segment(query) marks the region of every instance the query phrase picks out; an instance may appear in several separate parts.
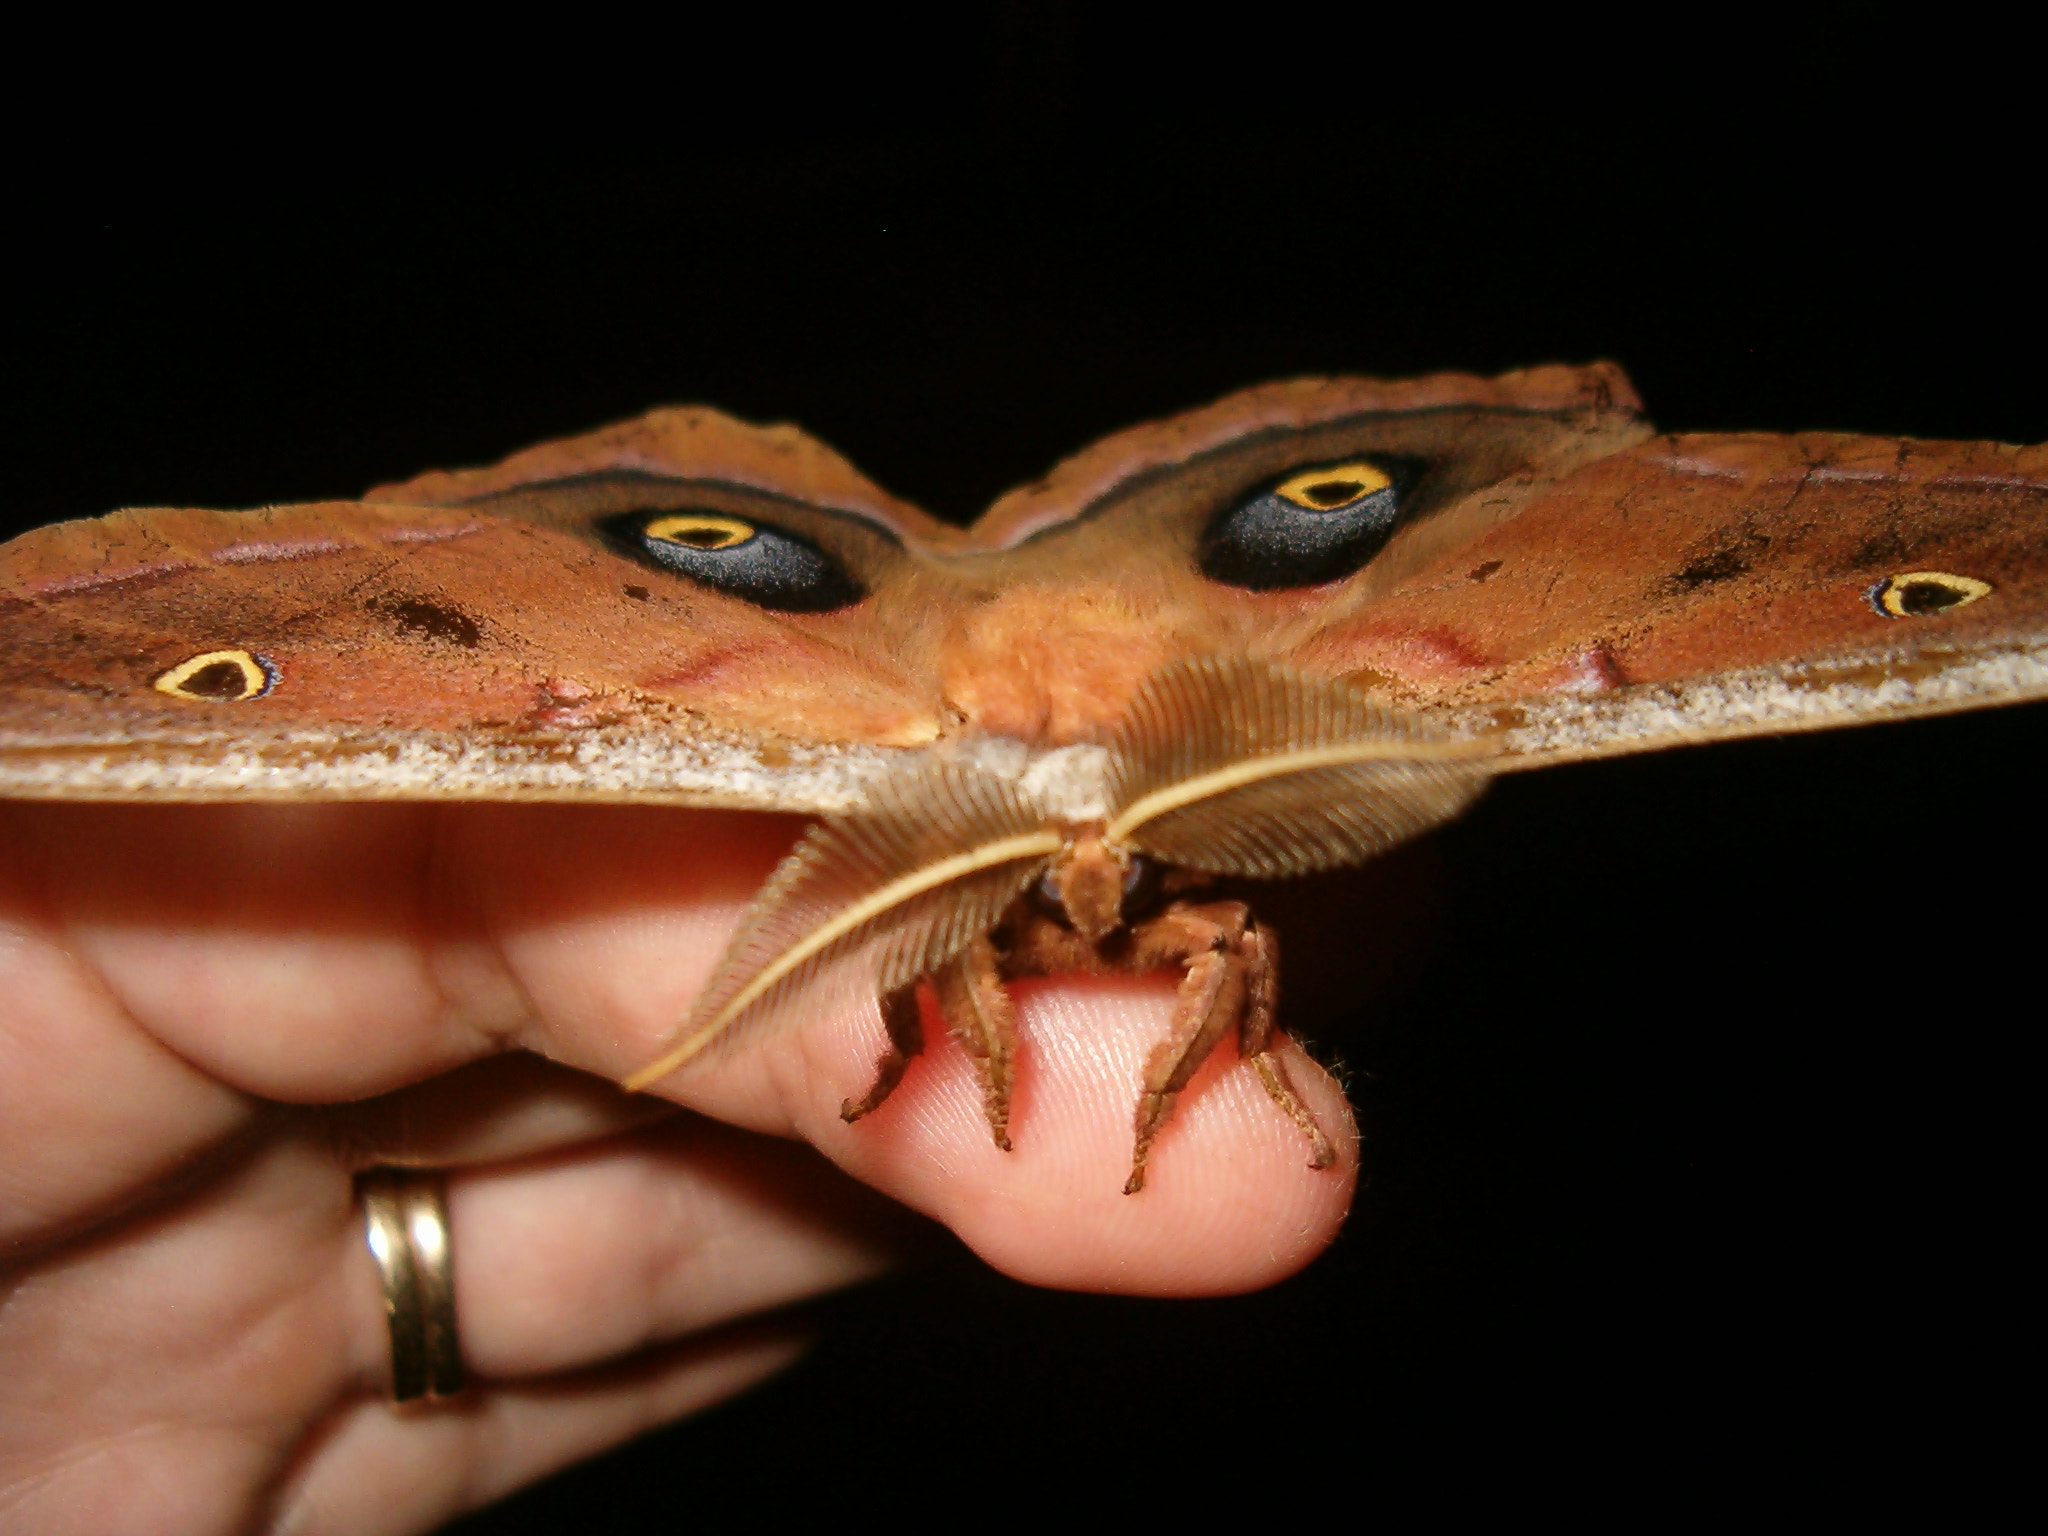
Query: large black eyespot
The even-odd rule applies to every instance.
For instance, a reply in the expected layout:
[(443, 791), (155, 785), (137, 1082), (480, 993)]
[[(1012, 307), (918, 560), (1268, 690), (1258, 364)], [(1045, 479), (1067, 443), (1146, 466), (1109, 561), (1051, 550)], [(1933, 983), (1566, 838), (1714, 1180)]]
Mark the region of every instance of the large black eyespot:
[(1256, 590), (1312, 585), (1335, 580), (1354, 572), (1380, 550), (1399, 524), (1402, 490), (1416, 478), (1418, 467), (1406, 461), (1356, 459), (1297, 470), (1218, 517), (1206, 533), (1199, 554), (1200, 569), (1213, 580)]
[(847, 606), (865, 595), (863, 589), (833, 557), (800, 535), (728, 513), (708, 511), (631, 512), (607, 518), (599, 525), (615, 544), (642, 560), (779, 612), (819, 612)]

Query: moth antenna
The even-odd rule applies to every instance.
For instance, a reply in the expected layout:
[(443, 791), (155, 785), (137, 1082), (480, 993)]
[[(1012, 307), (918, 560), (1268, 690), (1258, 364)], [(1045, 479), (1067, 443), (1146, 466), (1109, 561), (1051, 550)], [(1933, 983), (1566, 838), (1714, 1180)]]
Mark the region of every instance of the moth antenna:
[(1116, 809), (1104, 836), (1171, 864), (1214, 873), (1273, 879), (1363, 862), (1457, 814), (1481, 791), (1488, 777), (1483, 746), (1450, 740), (1419, 717), (1375, 705), (1341, 682), (1315, 679), (1281, 663), (1230, 657), (1195, 657), (1163, 666), (1139, 688), (1111, 744), (1110, 804)]
[(827, 819), (809, 831), (753, 900), (687, 1022), (663, 1056), (624, 1079), (628, 1091), (642, 1090), (710, 1047), (726, 1048), (796, 1016), (798, 1003), (817, 999), (822, 988), (878, 998), (935, 970), (995, 924), (1065, 840), (1047, 827), (1046, 813), (1006, 780), (956, 765), (939, 763), (882, 782), (860, 814)]

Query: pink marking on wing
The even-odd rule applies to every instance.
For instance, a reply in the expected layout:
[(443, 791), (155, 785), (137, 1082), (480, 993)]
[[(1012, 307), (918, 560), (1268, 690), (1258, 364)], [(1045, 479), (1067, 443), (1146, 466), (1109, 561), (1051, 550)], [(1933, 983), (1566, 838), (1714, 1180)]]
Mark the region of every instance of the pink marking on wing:
[(1595, 644), (1568, 657), (1537, 685), (1552, 691), (1581, 694), (1602, 693), (1626, 685), (1629, 680), (1619, 662), (1605, 644)]
[(526, 717), (529, 724), (544, 727), (570, 729), (588, 728), (609, 723), (617, 714), (596, 690), (578, 680), (553, 676), (535, 687), (535, 704)]
[(2004, 474), (1952, 472), (1934, 476), (1924, 483), (1945, 489), (1956, 488), (1999, 490), (2019, 489), (2039, 491), (2048, 489), (2048, 481), (2019, 474)]
[(1647, 461), (1675, 473), (1703, 478), (1735, 480), (1748, 478), (1743, 468), (1695, 456), (1672, 453), (1646, 452), (1642, 456)]
[(211, 558), (216, 562), (224, 564), (240, 564), (299, 559), (337, 551), (350, 547), (345, 541), (329, 537), (319, 537), (294, 540), (244, 541), (226, 546), (214, 552)]
[(201, 562), (185, 557), (164, 560), (26, 583), (25, 590), (36, 595), (58, 595), (116, 584), (151, 576), (171, 574), (197, 568)]
[(476, 520), (452, 526), (399, 525), (387, 529), (379, 536), (386, 543), (437, 542), (461, 537), (480, 531), (484, 525)]
[(701, 688), (724, 675), (757, 659), (767, 647), (753, 643), (704, 652), (682, 667), (647, 680), (642, 686), (650, 689), (685, 691)]
[(1455, 684), (1496, 669), (1498, 664), (1457, 632), (1445, 628), (1407, 629), (1371, 626), (1320, 636), (1300, 653), (1299, 660), (1313, 669), (1342, 673), (1375, 672), (1418, 684), (1431, 685)]
[(537, 708), (527, 718), (537, 726), (569, 729), (588, 728), (605, 723), (606, 716), (599, 707), (589, 704), (564, 705)]

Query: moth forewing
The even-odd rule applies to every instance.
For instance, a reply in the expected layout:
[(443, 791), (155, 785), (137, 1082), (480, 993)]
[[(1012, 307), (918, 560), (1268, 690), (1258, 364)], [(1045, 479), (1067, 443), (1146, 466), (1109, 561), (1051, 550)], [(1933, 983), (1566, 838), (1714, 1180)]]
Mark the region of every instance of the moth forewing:
[(1139, 690), (1118, 734), (1111, 787), (1113, 814), (1104, 836), (1168, 863), (1213, 873), (1276, 878), (1365, 861), (1460, 812), (1483, 788), (1489, 772), (1484, 745), (1450, 740), (1417, 717), (1375, 706), (1341, 683), (1313, 678), (1280, 664), (1243, 658), (1199, 657), (1164, 667)]
[(751, 903), (685, 1026), (662, 1055), (624, 1080), (629, 1091), (645, 1088), (708, 1049), (723, 1049), (819, 1011), (831, 1001), (874, 999), (936, 970), (994, 924), (1064, 842), (1041, 810), (1012, 784), (969, 768), (938, 762), (879, 785), (861, 814), (826, 820), (808, 833)]

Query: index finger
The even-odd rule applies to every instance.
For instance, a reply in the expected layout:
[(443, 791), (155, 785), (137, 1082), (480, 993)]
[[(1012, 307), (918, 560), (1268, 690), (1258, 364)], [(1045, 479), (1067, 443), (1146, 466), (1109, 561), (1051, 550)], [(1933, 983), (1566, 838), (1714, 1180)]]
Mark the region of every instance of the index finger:
[[(524, 1048), (617, 1079), (655, 1055), (709, 975), (739, 911), (799, 831), (788, 817), (636, 807), (355, 805), (275, 807), (15, 806), (7, 808), (14, 909), (38, 943), (71, 956), (92, 992), (142, 1036), (219, 1083), (261, 1097), (321, 1103), (375, 1095), (505, 1048)], [(739, 1125), (807, 1137), (854, 1175), (948, 1224), (999, 1267), (1035, 1283), (1182, 1294), (1253, 1288), (1299, 1268), (1334, 1235), (1349, 1201), (1356, 1158), (1312, 1172), (1300, 1136), (1226, 1046), (1189, 1086), (1153, 1157), (1151, 1185), (1138, 1196), (1121, 1195), (1142, 1063), (1168, 1025), (1171, 978), (1108, 982), (1061, 979), (1017, 988), (1023, 1041), (1011, 1154), (993, 1146), (967, 1059), (939, 1034), (884, 1109), (853, 1127), (838, 1118), (842, 1100), (865, 1089), (884, 1037), (872, 1006), (828, 1015), (660, 1084), (662, 1094)], [(1320, 1122), (1347, 1146), (1351, 1122), (1336, 1085), (1297, 1052), (1288, 1069)]]

